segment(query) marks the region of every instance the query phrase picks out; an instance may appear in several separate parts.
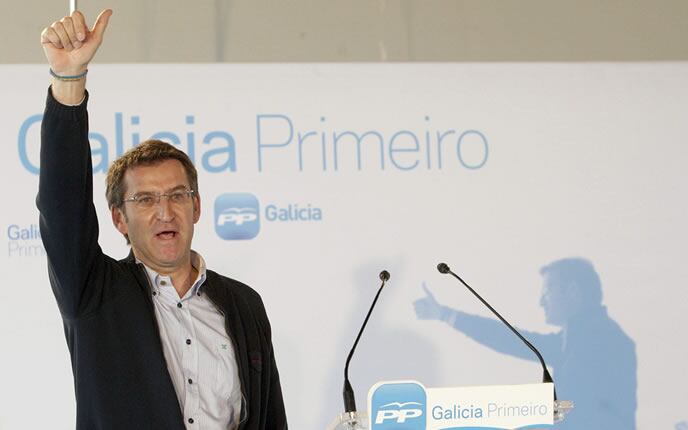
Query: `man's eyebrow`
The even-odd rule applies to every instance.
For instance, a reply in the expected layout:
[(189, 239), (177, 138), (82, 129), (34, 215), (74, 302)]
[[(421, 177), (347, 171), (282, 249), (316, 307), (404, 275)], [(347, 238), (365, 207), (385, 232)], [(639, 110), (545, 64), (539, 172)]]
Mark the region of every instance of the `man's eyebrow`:
[(179, 190), (186, 190), (191, 188), (185, 185), (178, 185), (174, 187), (167, 190), (166, 192), (171, 192)]
[[(168, 193), (177, 191), (190, 189), (191, 188), (187, 186), (181, 184), (174, 187), (168, 189), (163, 193)], [(149, 194), (156, 194), (156, 192), (154, 191), (147, 190), (143, 190), (138, 192), (134, 195)]]

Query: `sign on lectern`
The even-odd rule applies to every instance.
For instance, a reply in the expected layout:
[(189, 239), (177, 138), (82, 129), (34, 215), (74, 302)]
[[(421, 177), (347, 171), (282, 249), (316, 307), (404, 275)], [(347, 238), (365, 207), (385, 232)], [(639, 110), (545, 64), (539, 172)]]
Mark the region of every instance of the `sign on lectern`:
[(370, 390), (368, 396), (368, 429), (373, 430), (478, 430), (549, 429), (553, 427), (555, 417), (554, 390), (552, 383), (517, 385), (439, 388), (427, 388), (417, 381), (393, 381), (376, 383)]

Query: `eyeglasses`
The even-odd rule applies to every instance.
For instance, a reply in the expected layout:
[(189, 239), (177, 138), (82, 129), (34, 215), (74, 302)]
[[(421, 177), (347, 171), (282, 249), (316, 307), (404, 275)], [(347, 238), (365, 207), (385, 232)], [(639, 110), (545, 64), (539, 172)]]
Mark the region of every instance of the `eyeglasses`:
[(123, 203), (132, 202), (137, 209), (149, 209), (159, 204), (162, 197), (166, 198), (169, 203), (175, 205), (182, 205), (188, 202), (194, 194), (194, 190), (178, 190), (167, 193), (159, 193), (145, 192), (137, 194), (127, 199), (123, 199)]

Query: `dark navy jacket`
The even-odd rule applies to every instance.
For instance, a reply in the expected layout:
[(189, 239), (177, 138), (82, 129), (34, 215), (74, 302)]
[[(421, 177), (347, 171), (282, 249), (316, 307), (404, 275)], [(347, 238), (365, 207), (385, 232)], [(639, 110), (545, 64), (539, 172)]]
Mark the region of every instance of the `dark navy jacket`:
[[(98, 244), (98, 223), (93, 203), (91, 154), (88, 139), (87, 99), (79, 106), (72, 107), (59, 104), (49, 91), (41, 132), (40, 179), (37, 201), (42, 239), (48, 256), (49, 279), (63, 319), (65, 334), (71, 356), (77, 407), (77, 429), (149, 429), (172, 430), (185, 428), (181, 410), (165, 362), (145, 268), (130, 258), (118, 261), (105, 255)], [(277, 430), (286, 429), (287, 425), (280, 384), (271, 341), (271, 328), (260, 296), (248, 286), (208, 270), (203, 290), (225, 317), (226, 332), (234, 344), (244, 400), (240, 430)]]

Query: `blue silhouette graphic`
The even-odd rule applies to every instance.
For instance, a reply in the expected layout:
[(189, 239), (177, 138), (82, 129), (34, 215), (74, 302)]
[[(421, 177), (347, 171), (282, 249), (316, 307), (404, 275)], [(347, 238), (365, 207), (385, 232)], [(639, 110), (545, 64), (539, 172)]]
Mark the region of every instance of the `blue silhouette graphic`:
[[(608, 315), (606, 307), (602, 305), (602, 293), (600, 279), (593, 266), (588, 260), (580, 258), (565, 258), (544, 266), (540, 271), (543, 278), (543, 288), (540, 303), (544, 310), (546, 322), (562, 328), (559, 332), (548, 334), (518, 330), (539, 349), (552, 371), (559, 399), (574, 400), (575, 408), (557, 428), (572, 430), (634, 430), (636, 426), (636, 413), (637, 363), (634, 343)], [(501, 353), (528, 360), (537, 360), (533, 353), (515, 337), (500, 321), (470, 314), (444, 306), (436, 300), (424, 284), (426, 296), (413, 303), (418, 319), (443, 321), (478, 342)]]

